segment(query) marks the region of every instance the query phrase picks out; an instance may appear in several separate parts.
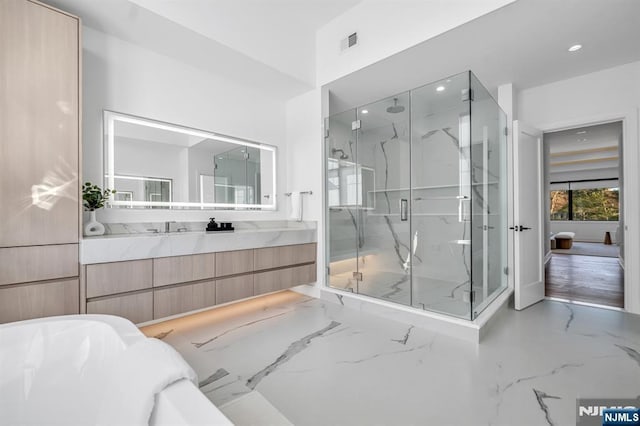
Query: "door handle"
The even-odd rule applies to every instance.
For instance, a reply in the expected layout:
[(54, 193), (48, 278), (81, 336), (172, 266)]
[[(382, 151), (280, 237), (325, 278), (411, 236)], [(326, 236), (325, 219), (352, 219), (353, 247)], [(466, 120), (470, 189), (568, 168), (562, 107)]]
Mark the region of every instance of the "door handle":
[(403, 221), (407, 221), (408, 219), (408, 200), (406, 199), (401, 199), (400, 202), (400, 220)]
[(519, 231), (521, 232), (525, 230), (529, 230), (533, 228), (529, 227), (525, 227), (521, 225), (519, 227)]
[(508, 228), (511, 230), (514, 230), (516, 232), (520, 231), (519, 230), (517, 226), (513, 226)]

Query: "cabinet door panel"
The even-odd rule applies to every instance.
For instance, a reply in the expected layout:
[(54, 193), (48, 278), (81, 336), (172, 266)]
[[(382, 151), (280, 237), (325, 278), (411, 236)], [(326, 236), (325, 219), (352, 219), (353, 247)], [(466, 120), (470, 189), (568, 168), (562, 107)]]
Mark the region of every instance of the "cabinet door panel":
[(121, 293), (148, 288), (152, 287), (152, 259), (87, 265), (86, 270), (86, 274), (87, 298), (90, 298), (113, 294)]
[(283, 285), (287, 285), (286, 289), (287, 288), (299, 285), (312, 283), (316, 281), (316, 263), (312, 264), (285, 269), (282, 271), (287, 271), (285, 276), (287, 278), (283, 280)]
[(215, 276), (215, 253), (208, 253), (206, 254), (200, 254), (153, 259), (154, 286), (160, 286), (212, 278)]
[(316, 243), (310, 243), (308, 244), (303, 244), (263, 248), (254, 250), (254, 264), (255, 270), (261, 270), (311, 262), (315, 262), (316, 258)]
[(271, 271), (258, 273), (254, 274), (254, 289), (256, 295), (263, 294), (276, 291), (281, 290), (283, 287), (281, 283), (281, 274), (279, 270)]
[(79, 314), (79, 283), (77, 278), (69, 280), (55, 281), (0, 288), (0, 323), (18, 321), (49, 316)]
[(154, 289), (154, 318), (156, 319), (215, 305), (216, 301), (215, 292), (215, 280), (205, 282), (162, 289)]
[(316, 264), (301, 266), (281, 269), (254, 274), (254, 287), (256, 295), (267, 293), (290, 288), (299, 285), (312, 283), (316, 281)]
[(249, 272), (253, 271), (254, 257), (253, 250), (240, 250), (234, 251), (220, 252), (216, 253), (216, 277), (224, 276)]
[(21, 0), (1, 0), (0, 5), (0, 68), (3, 77), (0, 86), (0, 201), (0, 247), (77, 243), (79, 239), (79, 184), (78, 180), (79, 148), (79, 79), (78, 45), (79, 23), (77, 19), (32, 2)]
[(147, 292), (115, 297), (87, 302), (87, 314), (103, 314), (114, 315), (126, 318), (136, 324), (152, 320), (153, 318), (153, 299), (152, 290)]
[(73, 277), (78, 276), (79, 271), (78, 256), (78, 244), (20, 247), (0, 248), (0, 285), (27, 282)]
[(254, 295), (254, 278), (253, 274), (250, 274), (242, 276), (216, 280), (216, 304), (224, 303), (252, 296)]

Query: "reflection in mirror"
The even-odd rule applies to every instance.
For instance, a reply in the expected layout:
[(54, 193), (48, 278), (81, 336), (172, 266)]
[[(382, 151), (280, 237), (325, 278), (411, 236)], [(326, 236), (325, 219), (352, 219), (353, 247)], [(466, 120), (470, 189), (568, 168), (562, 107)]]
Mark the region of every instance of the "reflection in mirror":
[(187, 207), (221, 209), (275, 209), (275, 147), (268, 145), (114, 112), (104, 111), (105, 143), (105, 186), (117, 191), (110, 202), (111, 206), (130, 208), (180, 208)]

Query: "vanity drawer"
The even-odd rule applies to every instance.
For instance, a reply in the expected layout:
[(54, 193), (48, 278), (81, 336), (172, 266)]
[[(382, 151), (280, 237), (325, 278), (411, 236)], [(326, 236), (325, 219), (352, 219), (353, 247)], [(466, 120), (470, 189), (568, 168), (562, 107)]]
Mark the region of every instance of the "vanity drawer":
[(21, 247), (0, 248), (0, 285), (37, 281), (73, 277), (77, 277), (79, 273), (79, 259), (78, 244), (65, 244), (63, 245), (33, 246)]
[(87, 314), (103, 314), (114, 315), (126, 318), (136, 324), (152, 320), (153, 318), (153, 294), (151, 290), (145, 292), (122, 296), (118, 296), (94, 301), (87, 302)]
[(152, 259), (143, 260), (129, 261), (86, 265), (86, 297), (90, 298), (113, 294), (128, 292), (152, 287)]
[(316, 263), (312, 264), (258, 273), (254, 274), (254, 287), (256, 295), (267, 293), (290, 288), (299, 285), (312, 283), (316, 281)]
[(253, 271), (254, 263), (254, 249), (244, 250), (220, 252), (216, 253), (216, 277), (245, 273)]
[(281, 282), (279, 269), (274, 271), (271, 271), (258, 273), (254, 274), (254, 291), (255, 295), (258, 295), (271, 292), (277, 291), (283, 289)]
[(153, 283), (154, 287), (192, 281), (202, 280), (215, 277), (215, 253), (202, 254), (159, 258), (153, 260), (153, 275), (154, 279)]
[(216, 280), (216, 304), (219, 304), (229, 302), (240, 299), (253, 296), (254, 294), (254, 274), (249, 274), (236, 277)]
[(281, 275), (283, 288), (288, 288), (304, 284), (314, 283), (317, 279), (316, 277), (317, 267), (315, 263), (306, 265), (283, 269), (281, 271)]
[(79, 282), (77, 278), (69, 280), (53, 281), (0, 288), (0, 323), (18, 321), (49, 316), (79, 314)]
[(216, 285), (214, 280), (204, 282), (154, 290), (154, 319), (161, 318), (181, 313), (216, 305)]
[(262, 248), (254, 250), (254, 264), (255, 270), (261, 270), (312, 262), (316, 262), (316, 243), (303, 244), (284, 246)]

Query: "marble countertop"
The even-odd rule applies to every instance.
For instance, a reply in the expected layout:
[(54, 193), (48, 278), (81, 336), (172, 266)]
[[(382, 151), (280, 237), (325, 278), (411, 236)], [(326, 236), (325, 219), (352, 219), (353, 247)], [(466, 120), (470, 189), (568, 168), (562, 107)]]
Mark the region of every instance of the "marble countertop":
[(241, 225), (233, 232), (219, 232), (207, 233), (201, 230), (195, 231), (160, 233), (149, 232), (143, 233), (111, 234), (95, 237), (86, 237), (80, 241), (80, 264), (90, 264), (142, 259), (185, 255), (214, 252), (317, 242), (317, 231), (315, 222), (305, 222), (292, 226), (286, 223), (279, 224), (271, 223), (266, 227), (256, 226), (251, 228)]

